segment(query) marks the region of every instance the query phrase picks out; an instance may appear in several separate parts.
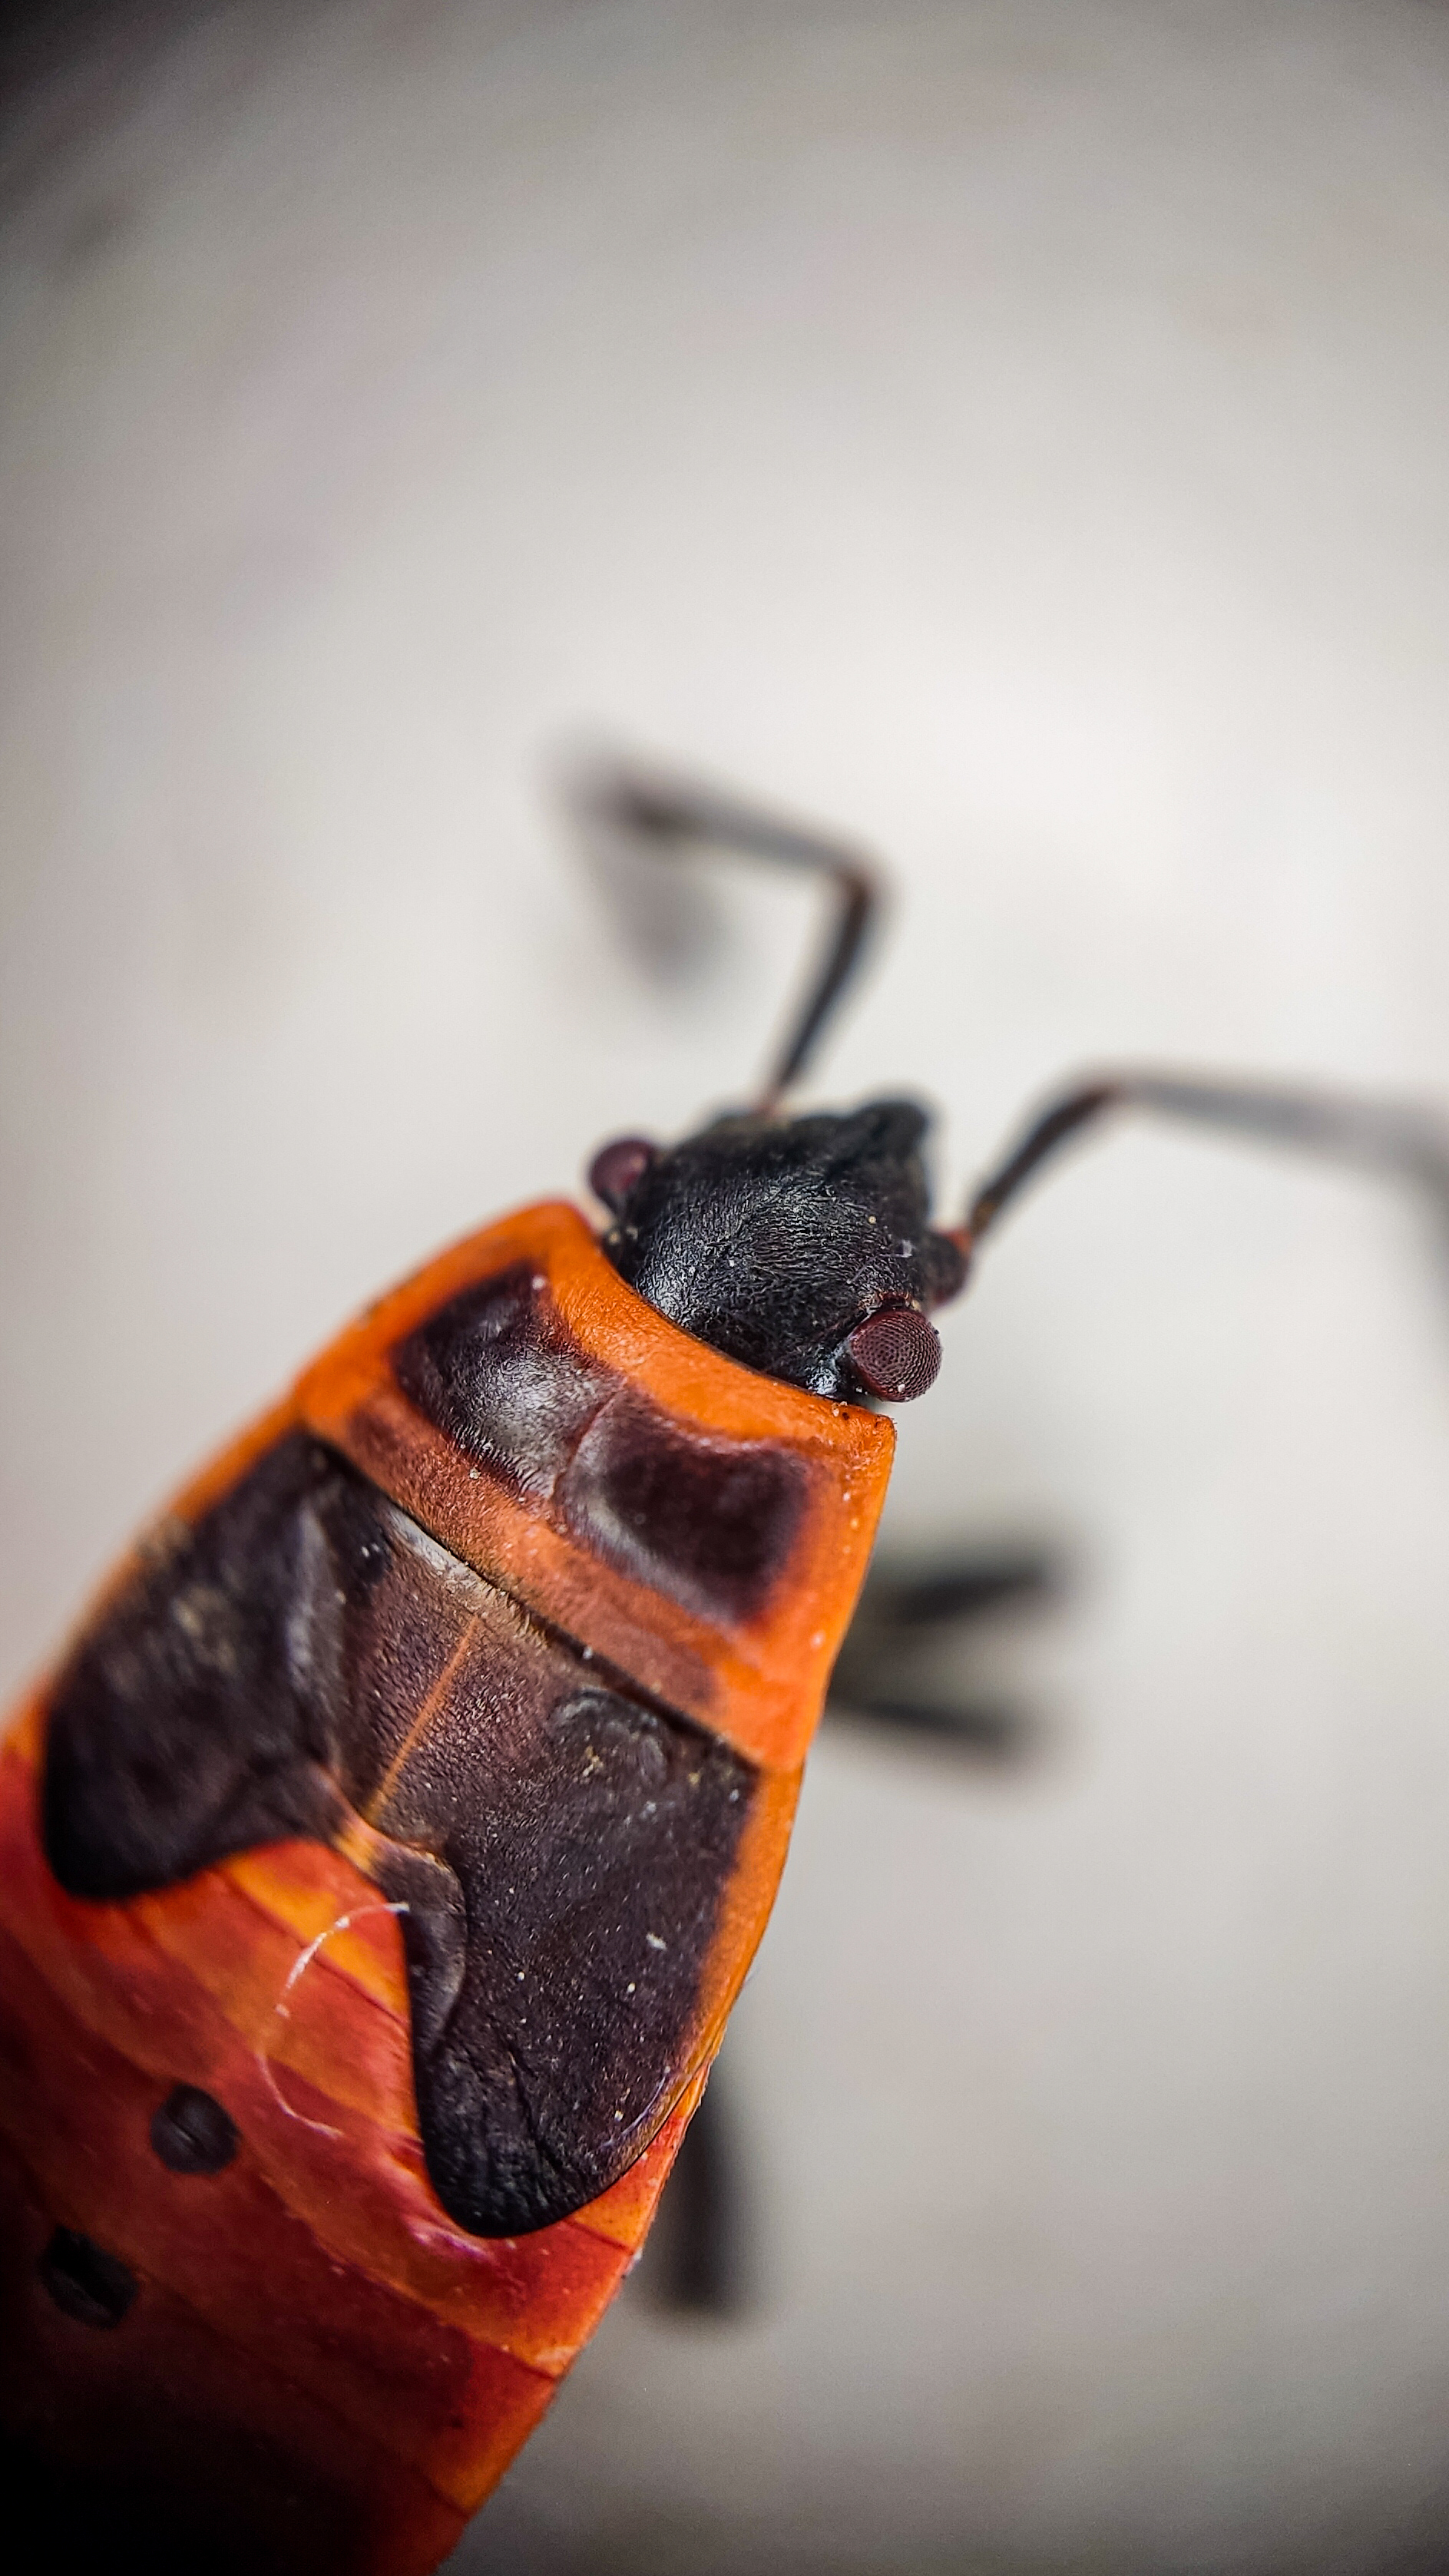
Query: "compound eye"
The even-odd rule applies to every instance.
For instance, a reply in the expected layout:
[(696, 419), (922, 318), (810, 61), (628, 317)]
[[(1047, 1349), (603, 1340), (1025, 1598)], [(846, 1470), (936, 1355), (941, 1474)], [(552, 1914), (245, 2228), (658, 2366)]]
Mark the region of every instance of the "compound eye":
[(933, 1324), (915, 1307), (882, 1306), (853, 1330), (844, 1346), (862, 1383), (875, 1397), (892, 1403), (911, 1400), (927, 1391), (940, 1371), (941, 1345)]
[(658, 1148), (647, 1139), (627, 1137), (610, 1141), (595, 1156), (588, 1170), (588, 1186), (604, 1205), (617, 1215), (642, 1176), (656, 1157)]

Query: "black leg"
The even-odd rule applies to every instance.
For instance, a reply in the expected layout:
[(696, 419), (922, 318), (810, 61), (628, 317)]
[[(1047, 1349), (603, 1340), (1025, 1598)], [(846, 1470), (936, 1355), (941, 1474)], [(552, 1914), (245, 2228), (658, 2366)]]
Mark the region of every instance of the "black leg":
[[(1042, 1546), (1016, 1546), (924, 1564), (888, 1564), (872, 1571), (837, 1665), (830, 1710), (831, 1717), (1005, 1763), (1032, 1751), (1038, 1731), (1028, 1712), (968, 1690), (948, 1699), (932, 1695), (925, 1681), (913, 1688), (915, 1666), (959, 1638), (969, 1657), (969, 1638), (999, 1614), (1040, 1612), (1060, 1596), (1064, 1583), (1061, 1553)], [(640, 2269), (641, 2284), (659, 2306), (675, 2313), (725, 2321), (750, 2307), (755, 2285), (748, 2155), (734, 2085), (717, 2062), (681, 2149)]]
[[(812, 1060), (825, 1026), (857, 970), (880, 909), (880, 889), (875, 870), (858, 851), (830, 835), (763, 810), (739, 798), (664, 771), (620, 761), (578, 769), (565, 782), (565, 797), (578, 830), (597, 847), (605, 841), (664, 859), (692, 850), (713, 849), (818, 877), (833, 889), (834, 916), (819, 956), (755, 1108), (761, 1115), (772, 1113)], [(640, 919), (640, 945), (658, 950), (658, 930)]]
[[(969, 1686), (971, 1636), (997, 1613), (1041, 1611), (1061, 1595), (1064, 1578), (1061, 1555), (1041, 1545), (992, 1550), (928, 1566), (882, 1565), (872, 1570), (834, 1672), (830, 1716), (901, 1736), (932, 1741), (997, 1761), (1018, 1759), (1033, 1750), (1039, 1729), (1028, 1711)], [(965, 1687), (956, 1673), (947, 1694), (934, 1687), (926, 1666), (939, 1663), (943, 1645), (954, 1650), (953, 1661), (966, 1666)]]
[(716, 2063), (687, 2133), (663, 2198), (641, 2270), (656, 2302), (671, 2311), (721, 2319), (737, 2315), (750, 2304), (753, 2267), (750, 2254), (749, 2193), (733, 2091)]

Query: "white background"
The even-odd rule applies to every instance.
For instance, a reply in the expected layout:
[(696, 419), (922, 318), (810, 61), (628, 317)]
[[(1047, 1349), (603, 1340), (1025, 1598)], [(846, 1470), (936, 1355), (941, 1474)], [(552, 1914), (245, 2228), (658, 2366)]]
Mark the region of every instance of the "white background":
[[(664, 990), (625, 955), (547, 800), (548, 760), (583, 730), (675, 756), (859, 834), (888, 856), (899, 900), (878, 971), (820, 1069), (821, 1099), (912, 1087), (939, 1106), (947, 1203), (1057, 1072), (1116, 1054), (1299, 1072), (1448, 1101), (1449, 16), (1419, 0), (989, 0), (278, 6), (81, 25), (37, 81), (10, 142), (0, 305), (2, 1271), (0, 1657), (18, 1685), (137, 1518), (373, 1290), (494, 1210), (564, 1189), (611, 1131), (675, 1132), (748, 1084), (801, 957), (803, 896), (722, 883), (716, 971)], [(1426, 1224), (1383, 1189), (1191, 1139), (1138, 1133), (1085, 1153), (1008, 1228), (947, 1334), (938, 1389), (902, 1422), (893, 1548), (1045, 1534), (1073, 1552), (1075, 1588), (1055, 1618), (999, 1642), (1000, 1674), (1044, 1719), (1041, 1758), (1000, 1772), (832, 1735), (814, 1763), (785, 1894), (728, 2050), (755, 2171), (759, 2304), (730, 2330), (667, 2322), (634, 2285), (459, 2563), (480, 2576), (740, 2576), (746, 2571), (1400, 2571), (1441, 2566), (1449, 2517), (1449, 1302)]]

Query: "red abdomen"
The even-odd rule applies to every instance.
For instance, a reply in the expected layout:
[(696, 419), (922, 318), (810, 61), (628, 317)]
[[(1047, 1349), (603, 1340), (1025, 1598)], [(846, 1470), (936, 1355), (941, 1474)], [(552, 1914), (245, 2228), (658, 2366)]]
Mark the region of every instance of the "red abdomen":
[(287, 1402), (194, 1487), (108, 1591), (56, 1679), (23, 1714), (0, 1758), (0, 2146), (7, 2182), (2, 2417), (12, 2444), (183, 2556), (251, 2569), (423, 2571), (437, 2563), (540, 2415), (638, 2247), (775, 1893), (808, 1737), (860, 1582), (889, 1467), (889, 1426), (739, 1369), (668, 1325), (619, 1282), (574, 1211), (550, 1206), (505, 1222), (446, 1255), (339, 1340)]

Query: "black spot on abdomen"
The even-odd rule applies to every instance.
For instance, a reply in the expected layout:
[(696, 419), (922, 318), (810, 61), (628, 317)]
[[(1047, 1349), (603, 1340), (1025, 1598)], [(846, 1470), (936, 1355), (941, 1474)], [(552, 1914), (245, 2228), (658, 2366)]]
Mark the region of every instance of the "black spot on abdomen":
[(179, 2084), (172, 2091), (153, 2116), (150, 2126), (151, 2146), (161, 2162), (173, 2173), (209, 2177), (223, 2171), (235, 2158), (240, 2134), (225, 2108), (209, 2093), (195, 2086)]
[(137, 2296), (138, 2281), (126, 2264), (78, 2231), (57, 2227), (39, 2258), (39, 2275), (54, 2304), (73, 2321), (95, 2328), (110, 2329), (120, 2325)]

